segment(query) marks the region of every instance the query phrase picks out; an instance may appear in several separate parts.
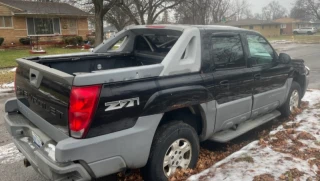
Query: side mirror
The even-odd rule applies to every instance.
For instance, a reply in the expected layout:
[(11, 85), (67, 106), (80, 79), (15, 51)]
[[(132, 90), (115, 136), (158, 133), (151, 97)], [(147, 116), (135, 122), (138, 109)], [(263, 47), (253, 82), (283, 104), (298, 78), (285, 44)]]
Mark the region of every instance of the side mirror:
[(282, 64), (289, 64), (291, 62), (291, 58), (288, 54), (282, 53), (280, 53), (279, 58), (279, 62)]

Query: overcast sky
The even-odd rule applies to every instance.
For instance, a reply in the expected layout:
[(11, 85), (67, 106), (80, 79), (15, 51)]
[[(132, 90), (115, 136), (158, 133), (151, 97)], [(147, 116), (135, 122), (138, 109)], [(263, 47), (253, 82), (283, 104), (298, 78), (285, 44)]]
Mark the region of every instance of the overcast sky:
[[(274, 0), (248, 0), (248, 1), (251, 5), (253, 14), (254, 13), (261, 13), (261, 9), (269, 3), (273, 1)], [(289, 13), (291, 9), (295, 0), (278, 0), (282, 6), (284, 6), (287, 10)]]

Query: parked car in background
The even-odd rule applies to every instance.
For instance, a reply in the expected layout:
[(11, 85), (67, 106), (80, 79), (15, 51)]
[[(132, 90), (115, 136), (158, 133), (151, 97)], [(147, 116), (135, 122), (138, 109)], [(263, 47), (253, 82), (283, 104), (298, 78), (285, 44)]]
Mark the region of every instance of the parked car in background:
[(165, 181), (179, 168), (195, 168), (200, 150), (199, 142), (208, 140), (225, 143), (281, 115), (288, 116), (299, 106), (308, 86), (309, 69), (305, 66), (303, 60), (293, 59), (287, 54), (278, 54), (264, 37), (256, 32), (238, 28), (225, 26), (146, 25), (127, 28), (98, 46), (91, 52), (75, 54), (22, 58), (17, 60), (18, 67), (15, 80), (16, 98), (7, 101), (5, 105), (5, 119), (8, 131), (17, 147), (25, 157), (25, 166), (32, 166), (49, 180), (71, 180), (78, 181), (91, 180), (127, 170), (140, 168), (144, 179), (148, 181)]
[(295, 34), (306, 34), (311, 35), (317, 33), (317, 28), (313, 27), (306, 27), (308, 28), (304, 28), (294, 29), (293, 32)]

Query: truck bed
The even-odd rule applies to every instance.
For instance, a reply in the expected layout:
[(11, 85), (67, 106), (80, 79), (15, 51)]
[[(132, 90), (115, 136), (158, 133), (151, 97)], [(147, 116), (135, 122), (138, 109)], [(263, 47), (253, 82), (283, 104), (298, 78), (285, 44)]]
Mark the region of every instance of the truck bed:
[(71, 54), (56, 56), (33, 57), (27, 59), (35, 62), (66, 73), (72, 75), (76, 75), (88, 73), (93, 73), (97, 71), (124, 68), (141, 66), (145, 65), (160, 64), (165, 56), (160, 53), (156, 53), (150, 54), (150, 52), (143, 52), (137, 51), (133, 53), (103, 53), (105, 54), (97, 53), (83, 53)]

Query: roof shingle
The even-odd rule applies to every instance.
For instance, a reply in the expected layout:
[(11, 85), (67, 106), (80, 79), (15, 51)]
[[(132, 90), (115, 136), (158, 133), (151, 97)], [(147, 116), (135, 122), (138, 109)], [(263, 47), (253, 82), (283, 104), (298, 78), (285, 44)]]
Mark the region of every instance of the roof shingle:
[(27, 14), (40, 15), (57, 15), (78, 16), (90, 16), (89, 14), (77, 8), (66, 3), (43, 2), (24, 1), (16, 0), (0, 0), (0, 4), (3, 4), (9, 6), (9, 7), (18, 9), (18, 11), (15, 11), (14, 14), (23, 14), (29, 15)]

